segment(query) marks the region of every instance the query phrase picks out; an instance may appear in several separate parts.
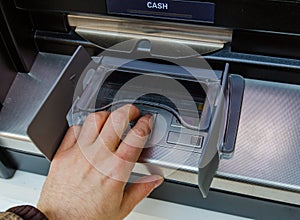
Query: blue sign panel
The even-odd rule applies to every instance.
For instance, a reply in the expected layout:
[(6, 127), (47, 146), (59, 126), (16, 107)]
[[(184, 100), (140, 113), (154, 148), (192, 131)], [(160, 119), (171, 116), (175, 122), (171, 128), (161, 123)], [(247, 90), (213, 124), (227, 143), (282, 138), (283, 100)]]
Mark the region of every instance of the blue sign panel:
[(106, 0), (107, 6), (107, 10), (109, 14), (115, 14), (132, 15), (152, 17), (171, 19), (181, 20), (198, 21), (202, 22), (213, 23), (214, 21), (215, 7), (215, 3), (194, 1), (170, 0), (160, 0), (156, 1), (146, 0)]

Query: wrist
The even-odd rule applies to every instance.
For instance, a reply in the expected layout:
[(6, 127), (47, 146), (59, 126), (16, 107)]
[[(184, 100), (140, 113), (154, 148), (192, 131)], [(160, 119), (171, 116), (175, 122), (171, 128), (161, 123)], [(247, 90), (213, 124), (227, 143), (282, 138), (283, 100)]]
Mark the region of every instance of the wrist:
[(25, 206), (19, 206), (8, 209), (7, 212), (9, 212), (13, 213), (18, 216), (25, 220), (48, 220), (48, 219), (44, 213), (43, 213), (38, 209), (32, 206), (28, 205), (23, 205)]

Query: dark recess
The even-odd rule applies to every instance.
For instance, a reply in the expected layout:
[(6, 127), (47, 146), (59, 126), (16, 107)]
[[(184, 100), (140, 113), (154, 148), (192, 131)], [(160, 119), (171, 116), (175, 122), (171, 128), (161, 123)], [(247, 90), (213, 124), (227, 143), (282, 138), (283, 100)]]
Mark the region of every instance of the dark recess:
[(276, 57), (282, 57), (293, 58), (300, 59), (300, 43), (299, 39), (300, 35), (295, 35), (279, 33), (274, 33), (257, 31), (235, 30), (233, 33), (233, 37), (231, 46), (233, 52), (237, 52), (253, 54), (258, 54)]
[(13, 63), (17, 70), (21, 72), (29, 72), (34, 60), (37, 53), (33, 37), (34, 33), (28, 12), (16, 9), (13, 1), (0, 0), (0, 26), (1, 34), (4, 44)]

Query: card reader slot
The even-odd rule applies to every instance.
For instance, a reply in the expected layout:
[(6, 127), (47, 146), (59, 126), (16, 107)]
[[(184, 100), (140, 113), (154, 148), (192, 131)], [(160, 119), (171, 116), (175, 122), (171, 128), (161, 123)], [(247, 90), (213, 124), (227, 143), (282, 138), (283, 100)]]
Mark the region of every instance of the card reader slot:
[[(102, 88), (98, 96), (97, 102), (97, 106), (104, 106), (109, 104), (118, 91), (118, 88), (113, 88), (111, 86), (103, 88)], [(147, 94), (138, 98), (139, 101), (144, 102), (142, 101), (163, 104), (172, 108), (176, 110), (178, 110), (174, 103), (167, 98), (161, 95), (155, 94)], [(182, 99), (180, 100), (181, 104), (182, 105), (178, 106), (182, 108), (178, 109), (182, 111), (189, 112), (191, 108), (192, 110), (192, 106), (196, 104), (197, 108), (199, 112), (199, 116), (201, 116), (201, 112), (203, 108), (204, 102), (204, 100), (199, 100), (190, 101)], [(124, 99), (129, 96), (129, 97), (133, 95), (136, 91), (127, 91), (125, 92), (127, 93), (123, 92)]]
[(95, 113), (97, 111), (102, 111), (107, 110), (112, 107), (126, 104), (131, 104), (131, 103), (148, 106), (163, 109), (173, 114), (181, 124), (183, 126), (190, 129), (195, 130), (199, 130), (199, 126), (195, 126), (188, 124), (180, 114), (175, 110), (167, 105), (160, 103), (150, 102), (146, 101), (125, 99), (123, 100), (121, 100), (109, 103), (109, 104), (102, 107), (96, 108), (94, 109)]
[[(142, 95), (135, 100), (127, 97), (135, 97), (141, 90), (138, 85), (133, 85), (129, 87), (126, 87), (126, 91), (122, 90), (122, 86), (131, 79), (140, 75), (138, 74), (129, 72), (114, 71), (106, 80), (98, 92), (95, 107), (94, 109), (87, 109), (91, 111), (98, 111), (107, 110), (115, 106), (119, 106), (130, 103), (163, 109), (171, 113), (179, 122), (182, 126), (194, 130), (199, 130), (201, 124), (198, 119), (196, 124), (195, 121), (185, 120), (189, 118), (195, 118), (195, 112), (191, 111), (191, 109), (197, 109), (197, 117), (201, 119), (203, 109), (206, 97), (204, 90), (198, 82), (180, 80), (180, 83), (186, 87), (190, 93), (193, 101), (189, 100), (183, 95), (178, 94), (175, 89), (163, 91), (163, 93), (172, 98), (177, 103), (174, 103), (167, 97), (155, 93), (151, 93)], [(116, 95), (118, 95), (118, 100), (115, 100)], [(196, 90), (199, 93), (196, 95)]]

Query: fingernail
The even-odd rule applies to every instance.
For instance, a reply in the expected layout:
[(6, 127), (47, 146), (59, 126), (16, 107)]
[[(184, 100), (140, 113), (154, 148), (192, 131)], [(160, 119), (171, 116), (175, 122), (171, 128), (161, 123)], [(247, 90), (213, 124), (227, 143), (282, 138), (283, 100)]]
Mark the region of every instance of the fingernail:
[(149, 124), (150, 128), (152, 128), (154, 124), (154, 115), (149, 113), (148, 113), (144, 116), (147, 116), (149, 119)]
[(161, 176), (157, 176), (158, 178), (155, 182), (155, 186), (154, 187), (156, 188), (160, 186), (164, 181), (164, 178)]
[(147, 113), (143, 116), (146, 117), (151, 118), (152, 116), (152, 114), (148, 113)]
[(145, 118), (147, 118), (148, 124), (150, 128), (151, 129), (152, 129), (154, 121), (153, 115), (149, 113), (144, 114), (142, 117)]

